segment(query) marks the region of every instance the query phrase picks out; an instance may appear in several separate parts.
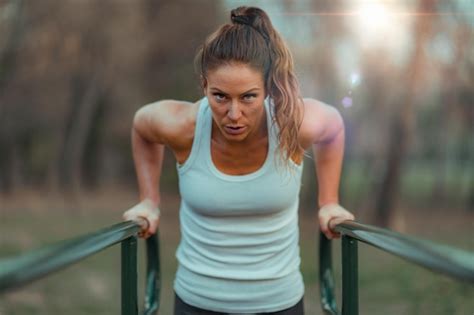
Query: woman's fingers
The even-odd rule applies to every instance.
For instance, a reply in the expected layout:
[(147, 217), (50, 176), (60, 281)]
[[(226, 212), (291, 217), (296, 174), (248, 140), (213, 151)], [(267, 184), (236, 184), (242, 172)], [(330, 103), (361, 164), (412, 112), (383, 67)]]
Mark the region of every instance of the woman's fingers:
[(334, 230), (337, 225), (347, 220), (354, 220), (354, 215), (348, 211), (338, 204), (327, 204), (320, 208), (318, 215), (320, 226), (322, 232), (328, 239), (339, 238), (340, 234)]
[(142, 238), (147, 238), (156, 232), (159, 223), (160, 211), (158, 207), (155, 207), (151, 201), (146, 199), (141, 202), (125, 212), (124, 212), (122, 216), (125, 221), (131, 220), (136, 222), (141, 226), (141, 230), (137, 235)]
[(332, 239), (333, 238), (333, 234), (329, 228), (329, 224), (328, 226), (329, 218), (325, 215), (321, 215), (320, 213), (319, 217), (319, 221), (320, 229), (323, 234), (325, 234), (328, 239)]
[(347, 220), (350, 220), (351, 218), (343, 216), (339, 217), (334, 217), (329, 220), (328, 225), (329, 230), (334, 231), (335, 227), (339, 224)]

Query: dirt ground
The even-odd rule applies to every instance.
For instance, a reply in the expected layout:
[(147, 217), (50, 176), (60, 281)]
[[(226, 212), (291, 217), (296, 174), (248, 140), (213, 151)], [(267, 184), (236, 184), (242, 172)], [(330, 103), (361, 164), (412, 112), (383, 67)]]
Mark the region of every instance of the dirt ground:
[[(136, 192), (125, 189), (114, 189), (86, 194), (74, 199), (67, 199), (58, 194), (49, 194), (27, 191), (7, 197), (0, 195), (0, 257), (12, 255), (61, 240), (89, 233), (121, 221), (121, 214), (137, 201)], [(359, 288), (360, 314), (474, 314), (473, 287), (436, 274), (365, 245), (361, 244), (359, 248)], [(120, 312), (120, 274), (119, 245), (114, 247), (26, 287), (0, 296), (0, 315), (29, 314), (116, 314)], [(398, 225), (407, 234), (453, 246), (474, 252), (474, 214), (455, 209), (408, 209), (400, 208), (397, 215)], [(163, 195), (162, 217), (160, 225), (161, 255), (163, 279), (162, 302), (160, 314), (172, 314), (172, 282), (177, 263), (174, 254), (180, 237), (178, 220), (179, 198), (175, 195)], [(317, 269), (317, 242), (318, 234), (315, 211), (305, 211), (301, 208), (300, 215), (302, 270), (306, 285), (305, 306), (306, 314), (321, 314), (320, 308)], [(340, 305), (340, 241), (334, 241), (334, 264), (338, 301)], [(140, 296), (143, 296), (144, 259), (139, 259)], [(357, 218), (362, 223), (371, 222), (367, 212), (361, 211)], [(139, 258), (144, 258), (143, 242), (140, 242)]]

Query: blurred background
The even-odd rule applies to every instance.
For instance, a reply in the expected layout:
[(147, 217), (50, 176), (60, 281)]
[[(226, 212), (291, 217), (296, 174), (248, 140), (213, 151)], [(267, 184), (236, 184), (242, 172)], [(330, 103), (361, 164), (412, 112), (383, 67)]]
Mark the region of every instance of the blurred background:
[[(183, 0), (41, 0), (0, 0), (0, 256), (8, 256), (46, 244), (93, 231), (121, 221), (121, 214), (139, 200), (130, 144), (130, 128), (135, 111), (143, 105), (160, 99), (171, 98), (194, 102), (203, 97), (193, 63), (195, 52), (207, 35), (229, 19), (231, 9), (240, 5), (256, 5), (267, 11), (275, 26), (290, 46), (304, 97), (316, 98), (335, 107), (341, 112), (346, 124), (346, 149), (341, 189), (342, 205), (355, 213), (358, 220), (468, 250), (474, 251), (474, 3), (470, 0), (251, 1)], [(360, 314), (470, 314), (474, 313), (473, 288), (427, 271), (361, 244), (359, 257), (360, 271)], [(118, 314), (120, 307), (120, 249), (115, 247), (32, 285), (0, 297), (0, 314)], [(300, 212), (302, 268), (306, 285), (305, 306), (308, 314), (320, 314), (317, 284), (317, 256), (316, 186), (312, 156), (305, 160)], [(171, 314), (173, 274), (176, 268), (174, 253), (179, 237), (177, 178), (174, 157), (167, 151), (161, 180), (163, 196), (161, 230), (164, 282), (162, 314)], [(335, 241), (335, 263), (340, 255)], [(336, 278), (340, 279), (340, 266), (336, 264)]]

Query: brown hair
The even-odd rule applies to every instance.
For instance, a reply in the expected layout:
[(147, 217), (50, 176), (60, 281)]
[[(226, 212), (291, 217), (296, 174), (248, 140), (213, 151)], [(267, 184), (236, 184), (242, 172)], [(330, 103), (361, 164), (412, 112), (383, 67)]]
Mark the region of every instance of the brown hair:
[(231, 11), (231, 24), (225, 24), (209, 36), (200, 48), (195, 59), (197, 68), (204, 79), (208, 72), (224, 64), (235, 62), (245, 63), (263, 73), (266, 91), (274, 104), (274, 115), (273, 119), (279, 127), (278, 139), (280, 156), (285, 163), (289, 163), (290, 158), (295, 157), (299, 162), (305, 152), (298, 143), (298, 134), (302, 118), (302, 102), (298, 83), (294, 71), (293, 58), (286, 44), (274, 28), (267, 14), (259, 8), (241, 6)]

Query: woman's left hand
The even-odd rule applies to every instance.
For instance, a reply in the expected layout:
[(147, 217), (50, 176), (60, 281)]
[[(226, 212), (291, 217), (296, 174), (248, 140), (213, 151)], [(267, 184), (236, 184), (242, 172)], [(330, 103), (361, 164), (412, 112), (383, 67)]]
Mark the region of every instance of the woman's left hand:
[(338, 224), (344, 221), (349, 220), (354, 220), (354, 215), (343, 207), (336, 203), (331, 203), (325, 205), (319, 209), (318, 216), (321, 231), (323, 232), (328, 239), (339, 238), (340, 234), (334, 231), (334, 227)]
[(141, 230), (138, 234), (139, 237), (146, 239), (152, 235), (155, 234), (159, 224), (160, 215), (160, 211), (156, 204), (149, 199), (144, 199), (139, 203), (125, 212), (124, 212), (122, 216), (125, 221), (135, 221), (141, 226)]

